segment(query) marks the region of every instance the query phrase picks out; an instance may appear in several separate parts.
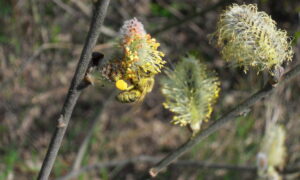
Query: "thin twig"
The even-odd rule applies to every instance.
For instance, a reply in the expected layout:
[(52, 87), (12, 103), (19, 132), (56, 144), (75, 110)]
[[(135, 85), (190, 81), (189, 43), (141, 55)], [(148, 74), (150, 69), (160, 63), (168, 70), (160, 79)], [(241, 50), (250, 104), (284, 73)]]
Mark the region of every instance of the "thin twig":
[(98, 110), (96, 118), (93, 118), (90, 123), (88, 127), (87, 133), (84, 139), (81, 144), (76, 156), (75, 160), (72, 167), (72, 171), (75, 171), (79, 169), (81, 165), (83, 159), (89, 144), (89, 142), (94, 132), (95, 127), (97, 123), (100, 118), (103, 107), (100, 108), (102, 109), (98, 109)]
[(41, 55), (44, 51), (48, 50), (57, 49), (67, 49), (71, 47), (71, 44), (67, 43), (43, 43), (38, 49), (34, 51), (33, 55), (30, 57), (25, 61), (23, 61), (19, 68), (18, 68), (14, 74), (11, 78), (8, 78), (1, 82), (2, 84), (1, 83), (2, 88), (3, 88), (9, 85), (12, 81), (17, 79), (18, 77), (22, 75), (22, 74), (26, 69), (29, 64)]
[(38, 1), (33, 0), (29, 0), (32, 12), (34, 22), (39, 26), (37, 28), (40, 30), (40, 34), (43, 41), (43, 43), (47, 43), (49, 41), (48, 32), (44, 25), (43, 24), (41, 20), (41, 16), (39, 12), (39, 9), (37, 3)]
[(79, 61), (73, 78), (66, 98), (64, 104), (62, 108), (61, 114), (57, 122), (56, 129), (52, 137), (47, 153), (43, 162), (43, 164), (39, 173), (38, 180), (47, 180), (49, 176), (56, 158), (58, 152), (71, 116), (76, 103), (81, 93), (82, 89), (79, 88), (87, 70), (91, 57), (93, 49), (98, 39), (100, 32), (100, 30), (104, 20), (110, 0), (99, 0), (95, 5), (95, 9), (93, 18), (91, 22), (90, 29)]
[[(157, 3), (162, 6), (162, 7), (167, 9), (170, 13), (178, 19), (182, 20), (183, 18), (184, 20), (184, 15), (178, 10), (170, 5), (170, 4), (162, 0), (158, 0)], [(191, 29), (197, 33), (197, 34), (201, 32), (201, 28), (195, 23), (193, 22), (192, 22), (188, 23), (188, 24), (190, 28)]]
[(91, 13), (90, 10), (90, 9), (85, 3), (80, 0), (71, 0), (72, 3), (76, 6), (77, 6), (77, 8), (81, 11), (84, 16), (89, 17)]
[(70, 14), (74, 16), (76, 15), (76, 11), (72, 8), (60, 0), (52, 0), (54, 3), (64, 10)]
[(208, 12), (213, 10), (219, 7), (229, 3), (232, 1), (230, 0), (222, 0), (217, 3), (201, 11), (195, 13), (191, 15), (184, 18), (185, 19), (180, 19), (179, 21), (172, 23), (169, 24), (165, 26), (160, 29), (158, 29), (151, 33), (154, 37), (155, 36), (175, 27), (179, 26), (190, 21), (191, 21), (196, 18), (200, 16), (202, 16)]
[(79, 169), (81, 165), (82, 161), (87, 149), (88, 145), (93, 134), (96, 126), (97, 122), (101, 120), (102, 114), (113, 98), (116, 94), (116, 92), (114, 91), (105, 102), (103, 106), (98, 109), (96, 113), (97, 114), (95, 118), (92, 119), (89, 125), (87, 133), (82, 143), (81, 144), (74, 162), (72, 169), (72, 171), (75, 171)]
[[(69, 14), (72, 16), (77, 17), (75, 18), (83, 17), (86, 19), (90, 19), (91, 15), (90, 10), (87, 6), (86, 7), (82, 1), (72, 0), (72, 1), (79, 9), (83, 13), (78, 13), (75, 9), (70, 6), (69, 6), (61, 1), (62, 0), (53, 0), (54, 3), (58, 5), (58, 6), (64, 10)], [(102, 25), (101, 28), (101, 33), (108, 36), (113, 37), (117, 36), (118, 34), (117, 32), (110, 28), (104, 25)]]
[[(103, 168), (124, 167), (130, 164), (134, 164), (147, 163), (154, 164), (158, 162), (159, 162), (160, 157), (147, 156), (141, 155), (143, 156), (139, 156), (123, 160), (116, 160), (108, 162), (101, 162), (86, 166), (81, 168), (76, 171), (73, 171), (64, 176), (57, 179), (58, 180), (67, 180), (73, 178), (75, 178), (84, 173), (86, 173), (94, 170), (98, 170)], [(171, 165), (174, 167), (181, 168), (196, 168), (217, 169), (232, 170), (237, 171), (241, 171), (253, 173), (256, 173), (257, 169), (255, 166), (240, 165), (236, 165), (221, 163), (215, 163), (203, 162), (195, 160), (180, 160)], [(300, 167), (288, 167), (281, 172), (285, 174), (296, 172), (300, 170)]]
[[(214, 163), (204, 162), (193, 160), (182, 160), (174, 163), (173, 166), (177, 167), (190, 168), (198, 168), (217, 169), (222, 169), (238, 171), (245, 171), (255, 173), (257, 172), (257, 168), (256, 166), (242, 165), (236, 165), (221, 163)], [(300, 166), (289, 166), (285, 168), (279, 173), (286, 174), (292, 173), (300, 171)]]
[[(232, 121), (230, 120), (235, 120), (236, 117), (240, 115), (247, 109), (253, 105), (258, 101), (270, 94), (273, 90), (274, 86), (268, 84), (265, 86), (259, 91), (234, 108), (234, 109), (217, 120), (210, 126), (206, 129), (202, 131), (197, 135), (194, 137), (190, 139), (185, 143), (174, 151), (169, 154), (157, 164), (152, 168), (151, 168), (149, 172), (152, 177), (155, 177), (162, 169), (166, 167), (173, 161), (179, 157), (185, 152), (191, 149), (192, 147), (200, 142), (211, 134), (215, 132), (225, 125), (226, 123)], [(282, 78), (282, 79), (278, 85), (281, 85), (285, 83), (300, 73), (300, 65), (298, 65), (285, 74)]]
[(107, 162), (97, 163), (87, 166), (83, 167), (80, 169), (79, 170), (70, 172), (70, 173), (63, 177), (56, 179), (59, 180), (68, 180), (68, 179), (76, 177), (85, 172), (103, 168), (108, 168), (118, 166), (123, 166), (132, 163), (142, 162), (155, 163), (159, 161), (159, 158), (157, 158), (150, 156), (138, 156), (136, 157), (135, 157), (123, 160), (119, 160), (111, 161)]

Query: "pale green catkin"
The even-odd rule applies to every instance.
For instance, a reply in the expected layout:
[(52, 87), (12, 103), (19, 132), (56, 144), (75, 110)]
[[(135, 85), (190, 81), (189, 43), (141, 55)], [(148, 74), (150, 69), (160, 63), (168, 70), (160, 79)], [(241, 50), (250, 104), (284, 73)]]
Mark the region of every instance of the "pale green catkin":
[(176, 66), (175, 70), (171, 71), (172, 70), (166, 70), (167, 77), (161, 80), (162, 92), (165, 97), (166, 101), (163, 103), (164, 107), (168, 109), (175, 114), (173, 118), (172, 123), (177, 124), (183, 126), (189, 125), (193, 131), (193, 134), (197, 133), (200, 129), (202, 122), (209, 119), (213, 110), (213, 106), (218, 98), (220, 89), (220, 83), (218, 79), (213, 72), (208, 72), (206, 65), (200, 62), (199, 60), (192, 56), (188, 56), (190, 57), (183, 58)]
[(280, 180), (281, 178), (276, 169), (283, 169), (283, 168), (285, 164), (286, 156), (287, 156), (286, 151), (285, 143), (286, 135), (285, 129), (281, 126), (277, 124), (271, 124), (267, 129), (264, 137), (261, 143), (260, 151), (257, 156), (258, 174), (261, 178), (268, 177), (271, 179), (276, 179)]
[(271, 73), (272, 68), (276, 68), (286, 61), (291, 61), (293, 54), (291, 42), (287, 36), (287, 32), (276, 28), (276, 22), (271, 19), (271, 17), (264, 12), (257, 11), (257, 6), (252, 4), (246, 5), (240, 5), (234, 4), (230, 6), (222, 13), (218, 22), (216, 32), (212, 34), (212, 41), (217, 47), (221, 49), (221, 53), (223, 58), (234, 66), (239, 66), (244, 68), (245, 72), (251, 67), (255, 68), (258, 72), (260, 71), (267, 70)]

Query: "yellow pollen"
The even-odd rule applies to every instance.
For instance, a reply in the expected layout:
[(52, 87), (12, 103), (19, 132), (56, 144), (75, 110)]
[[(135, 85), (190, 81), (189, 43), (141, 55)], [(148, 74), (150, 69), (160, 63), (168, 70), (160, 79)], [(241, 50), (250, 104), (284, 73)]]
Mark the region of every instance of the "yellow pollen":
[(128, 88), (128, 84), (123, 80), (118, 80), (117, 82), (116, 80), (115, 86), (120, 90), (127, 90)]

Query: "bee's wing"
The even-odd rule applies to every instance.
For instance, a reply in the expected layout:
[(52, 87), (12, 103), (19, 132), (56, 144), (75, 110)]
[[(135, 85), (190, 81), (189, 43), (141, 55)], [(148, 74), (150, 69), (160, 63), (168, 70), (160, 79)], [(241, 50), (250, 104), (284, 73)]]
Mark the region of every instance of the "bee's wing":
[(142, 77), (142, 78), (140, 77), (138, 87), (139, 85), (138, 89), (141, 91), (141, 95), (137, 101), (135, 101), (133, 108), (133, 113), (137, 113), (139, 109), (139, 108), (143, 101), (147, 93), (151, 92), (152, 88), (153, 90), (154, 82), (154, 77)]
[(147, 93), (151, 92), (153, 88), (154, 84), (155, 80), (154, 82), (154, 77), (150, 77), (148, 78), (148, 77), (143, 80), (141, 80), (141, 86), (140, 84), (141, 88), (140, 88), (142, 91), (142, 93), (140, 97), (137, 102), (138, 104), (142, 104), (141, 103), (145, 97)]

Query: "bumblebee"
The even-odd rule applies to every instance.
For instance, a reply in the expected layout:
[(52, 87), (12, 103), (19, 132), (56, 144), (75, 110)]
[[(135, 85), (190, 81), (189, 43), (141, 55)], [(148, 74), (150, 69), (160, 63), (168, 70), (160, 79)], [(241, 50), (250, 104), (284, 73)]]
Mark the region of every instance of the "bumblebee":
[(123, 90), (123, 92), (120, 92), (116, 97), (116, 98), (119, 102), (124, 103), (140, 102), (145, 98), (146, 94), (152, 91), (154, 84), (154, 76), (149, 76), (147, 77), (139, 77), (139, 80), (135, 82), (131, 82), (132, 84), (133, 85), (128, 85), (128, 83), (123, 80), (120, 80), (116, 81), (116, 87), (121, 90)]

